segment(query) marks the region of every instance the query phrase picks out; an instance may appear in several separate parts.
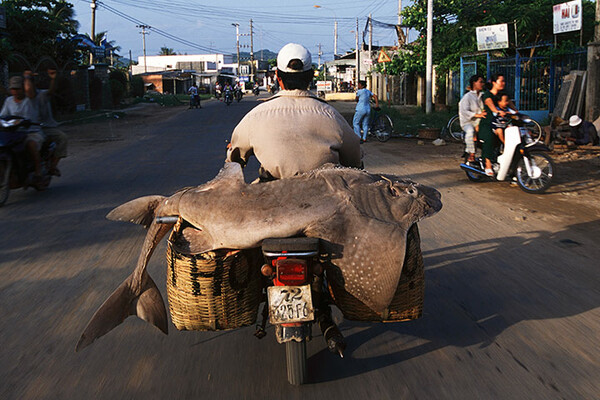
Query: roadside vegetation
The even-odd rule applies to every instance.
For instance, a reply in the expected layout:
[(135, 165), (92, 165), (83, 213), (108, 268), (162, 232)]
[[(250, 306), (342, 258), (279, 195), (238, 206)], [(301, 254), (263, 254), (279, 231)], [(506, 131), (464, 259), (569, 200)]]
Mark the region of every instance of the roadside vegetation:
[(389, 115), (392, 120), (394, 127), (394, 132), (397, 134), (412, 136), (416, 136), (419, 129), (429, 128), (436, 129), (442, 129), (453, 116), (457, 114), (457, 110), (453, 109), (446, 111), (442, 111), (434, 112), (430, 114), (426, 114), (422, 108), (414, 106), (396, 107), (383, 106), (382, 111)]

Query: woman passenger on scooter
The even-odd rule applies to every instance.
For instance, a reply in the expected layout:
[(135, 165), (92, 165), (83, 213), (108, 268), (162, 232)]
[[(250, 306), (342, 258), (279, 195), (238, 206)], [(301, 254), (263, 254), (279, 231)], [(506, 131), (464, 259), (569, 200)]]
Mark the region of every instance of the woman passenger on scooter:
[(479, 127), (479, 138), (483, 140), (482, 149), (482, 156), (485, 160), (485, 173), (489, 176), (494, 176), (494, 172), (492, 168), (492, 162), (496, 162), (497, 158), (498, 139), (496, 135), (493, 131), (492, 123), (495, 115), (503, 117), (506, 115), (506, 112), (497, 108), (498, 101), (502, 96), (506, 83), (503, 74), (493, 74), (491, 81), (492, 87), (484, 92), (482, 99), (484, 106), (485, 117), (481, 119)]

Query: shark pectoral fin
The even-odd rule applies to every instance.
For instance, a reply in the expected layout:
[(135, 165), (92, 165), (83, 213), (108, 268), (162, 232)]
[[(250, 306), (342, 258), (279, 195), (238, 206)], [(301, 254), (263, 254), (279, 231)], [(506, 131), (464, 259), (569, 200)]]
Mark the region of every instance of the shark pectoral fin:
[(141, 318), (157, 327), (166, 334), (168, 330), (167, 323), (166, 310), (161, 295), (152, 279), (146, 273), (145, 280), (140, 296), (136, 295), (132, 289), (132, 283), (135, 279), (133, 273), (121, 284), (101, 306), (96, 312), (86, 327), (79, 340), (76, 347), (76, 351), (79, 351), (91, 344), (98, 338), (104, 335), (120, 324), (130, 315), (137, 315)]
[(184, 229), (182, 233), (184, 237), (189, 244), (189, 251), (194, 254), (206, 252), (215, 249), (215, 247), (211, 236), (207, 233), (205, 231), (190, 227)]
[(166, 197), (158, 195), (147, 196), (132, 200), (117, 207), (107, 214), (106, 218), (110, 220), (131, 222), (148, 227), (153, 221), (156, 208), (166, 200)]

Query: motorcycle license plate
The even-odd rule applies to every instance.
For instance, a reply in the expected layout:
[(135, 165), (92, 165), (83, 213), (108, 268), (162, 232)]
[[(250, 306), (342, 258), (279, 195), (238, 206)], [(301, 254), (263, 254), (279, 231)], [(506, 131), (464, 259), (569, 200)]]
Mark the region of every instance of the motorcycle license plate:
[(270, 322), (274, 324), (311, 321), (314, 320), (314, 313), (310, 288), (309, 284), (302, 286), (274, 286), (268, 287), (268, 298)]

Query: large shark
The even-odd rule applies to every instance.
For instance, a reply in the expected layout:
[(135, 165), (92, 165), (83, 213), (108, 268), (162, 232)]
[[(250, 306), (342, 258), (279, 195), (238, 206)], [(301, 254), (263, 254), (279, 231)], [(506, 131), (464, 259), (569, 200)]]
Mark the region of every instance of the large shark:
[(85, 329), (77, 345), (78, 351), (117, 326), (130, 315), (136, 315), (167, 333), (167, 317), (164, 302), (158, 289), (146, 270), (147, 263), (158, 243), (173, 228), (173, 218), (164, 223), (156, 222), (161, 217), (181, 217), (192, 225), (182, 231), (193, 252), (203, 252), (218, 249), (244, 249), (258, 247), (265, 238), (289, 237), (301, 235), (320, 238), (333, 255), (333, 263), (339, 268), (346, 290), (376, 312), (381, 312), (391, 303), (402, 271), (406, 247), (406, 239), (409, 228), (421, 219), (434, 214), (441, 209), (440, 194), (435, 189), (389, 175), (371, 174), (360, 170), (329, 165), (298, 176), (260, 184), (246, 184), (241, 167), (236, 163), (227, 163), (213, 180), (201, 186), (182, 189), (170, 197), (158, 196), (147, 196), (130, 201), (112, 210), (106, 217), (112, 220), (129, 221), (149, 227), (135, 270), (112, 294), (95, 313)]

